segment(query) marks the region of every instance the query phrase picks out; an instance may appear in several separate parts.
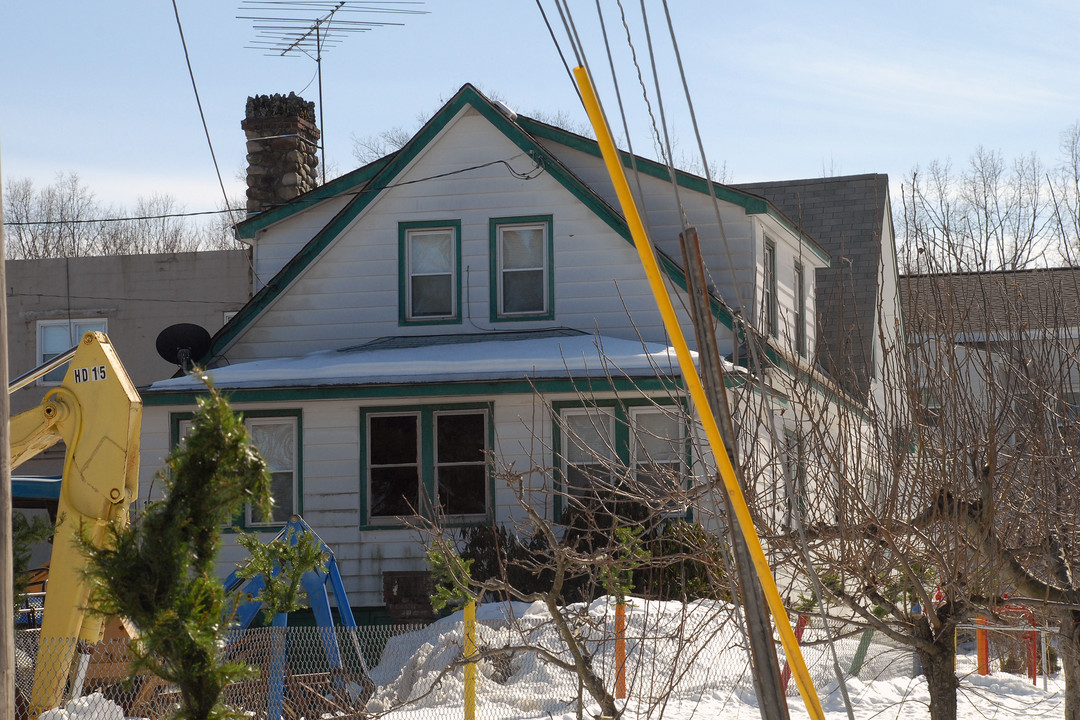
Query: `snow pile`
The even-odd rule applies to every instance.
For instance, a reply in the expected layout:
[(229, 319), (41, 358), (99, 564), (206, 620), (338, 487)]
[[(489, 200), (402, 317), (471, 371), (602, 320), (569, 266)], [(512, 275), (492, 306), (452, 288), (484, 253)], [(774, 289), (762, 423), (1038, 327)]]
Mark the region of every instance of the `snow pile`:
[[(667, 697), (697, 702), (704, 696), (720, 692), (726, 696), (739, 686), (749, 688), (750, 682), (731, 605), (709, 601), (684, 603), (631, 600), (626, 612), (626, 686), (637, 701), (655, 702)], [(530, 604), (485, 604), (478, 609), (477, 644), (481, 651), (508, 647), (507, 653), (478, 662), (478, 690), (484, 718), (515, 718), (573, 712), (579, 692), (576, 675), (545, 659), (544, 653), (569, 663), (572, 659), (543, 603)], [(430, 711), (462, 706), (464, 683), (463, 656), (464, 638), (463, 615), (459, 612), (422, 630), (391, 639), (371, 677), (379, 688), (368, 704), (368, 712), (384, 712), (399, 707)], [(602, 598), (590, 604), (566, 607), (563, 611), (583, 638), (595, 672), (613, 689), (615, 681), (614, 599)], [(584, 700), (588, 707), (594, 704), (586, 692)]]
[[(688, 603), (632, 600), (627, 608), (626, 683), (629, 699), (619, 701), (627, 720), (708, 718), (712, 720), (756, 720), (760, 717), (734, 608), (721, 602), (703, 601)], [(490, 604), (477, 609), (477, 644), (481, 651), (508, 647), (508, 654), (478, 662), (477, 716), (485, 720), (527, 719), (573, 720), (577, 712), (577, 677), (523, 646), (541, 649), (564, 661), (570, 658), (543, 604)], [(393, 720), (460, 720), (463, 712), (464, 672), (461, 664), (464, 643), (463, 614), (459, 612), (426, 628), (390, 639), (371, 677), (378, 687), (365, 709), (371, 713), (391, 713)], [(857, 720), (892, 716), (918, 720), (929, 719), (929, 694), (924, 678), (911, 678), (912, 654), (876, 637), (859, 648), (862, 635), (849, 633), (836, 643), (842, 669), (847, 670), (856, 656), (861, 657), (860, 678), (845, 678)], [(959, 657), (959, 720), (1063, 716), (1064, 688), (1058, 676), (1051, 678), (1048, 690), (1033, 686), (1028, 678), (1005, 674), (975, 676), (973, 659)], [(614, 688), (614, 600), (606, 598), (564, 609), (585, 641), (594, 668), (609, 689)], [(821, 630), (810, 627), (804, 636), (804, 654), (828, 720), (845, 720), (848, 716), (832, 670), (832, 659)], [(792, 680), (787, 691), (792, 720), (809, 718)], [(584, 715), (599, 716), (600, 708), (584, 693)]]
[(94, 693), (87, 696), (74, 699), (67, 703), (64, 709), (56, 708), (48, 710), (39, 716), (39, 720), (125, 720), (123, 709), (119, 705), (107, 699), (100, 693)]

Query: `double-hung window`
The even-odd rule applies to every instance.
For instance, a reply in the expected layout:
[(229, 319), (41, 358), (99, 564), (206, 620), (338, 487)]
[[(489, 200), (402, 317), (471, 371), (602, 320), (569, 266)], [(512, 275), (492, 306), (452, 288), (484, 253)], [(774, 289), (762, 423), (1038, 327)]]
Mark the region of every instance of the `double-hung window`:
[(778, 334), (777, 283), (776, 270), (776, 245), (766, 237), (764, 247), (762, 306), (761, 310), (766, 334), (770, 337), (776, 338)]
[(805, 282), (805, 273), (802, 263), (796, 262), (794, 266), (795, 312), (794, 319), (795, 323), (794, 332), (794, 349), (799, 356), (806, 357), (807, 353), (807, 328)]
[[(63, 320), (45, 320), (37, 322), (38, 340), (38, 365), (42, 364), (78, 344), (83, 334), (90, 331), (107, 332), (107, 321), (103, 319), (67, 319)], [(39, 384), (58, 384), (62, 382), (67, 366), (64, 365), (49, 372), (39, 380)]]
[(489, 225), (491, 240), (490, 256), (491, 268), (491, 321), (523, 319), (551, 319), (553, 315), (553, 277), (552, 216), (541, 216), (491, 219)]
[(490, 504), (489, 455), (490, 439), (489, 406), (428, 406), (417, 408), (363, 410), (361, 419), (364, 444), (362, 453), (366, 485), (364, 499), (366, 524), (392, 524), (397, 518), (431, 514), (433, 506), (444, 517), (461, 521), (481, 519), (488, 514)]
[(685, 409), (680, 405), (660, 407), (646, 402), (638, 405), (613, 403), (586, 407), (556, 402), (557, 421), (554, 442), (557, 464), (563, 480), (563, 491), (556, 499), (558, 508), (564, 499), (572, 505), (614, 501), (616, 505), (643, 505), (668, 512), (677, 511), (686, 505), (681, 496), (684, 488), (687, 454)]
[[(301, 474), (302, 461), (301, 426), (301, 411), (256, 411), (242, 411), (251, 444), (256, 448), (266, 464), (271, 477), (271, 496), (273, 503), (269, 517), (265, 517), (256, 506), (248, 504), (235, 522), (244, 528), (259, 528), (280, 526), (288, 522), (292, 515), (302, 513)], [(186, 438), (192, 426), (192, 414), (185, 413), (173, 416), (174, 446)]]
[(461, 257), (459, 221), (426, 221), (399, 224), (400, 289), (399, 290), (401, 323), (460, 323), (460, 279)]
[(787, 477), (783, 484), (785, 500), (783, 510), (783, 526), (790, 528), (795, 527), (795, 519), (804, 520), (807, 509), (807, 497), (806, 478), (807, 472), (804, 441), (802, 435), (796, 431), (785, 430), (785, 470)]

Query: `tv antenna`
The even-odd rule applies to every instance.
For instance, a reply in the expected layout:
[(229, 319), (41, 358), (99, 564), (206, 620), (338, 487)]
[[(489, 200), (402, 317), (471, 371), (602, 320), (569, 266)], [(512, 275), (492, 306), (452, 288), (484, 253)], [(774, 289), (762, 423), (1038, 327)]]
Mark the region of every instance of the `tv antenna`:
[(341, 44), (348, 35), (369, 31), (376, 27), (405, 25), (404, 23), (373, 19), (354, 19), (364, 15), (417, 15), (429, 12), (405, 6), (423, 5), (423, 0), (388, 0), (376, 3), (358, 2), (351, 0), (241, 0), (240, 11), (252, 14), (237, 15), (237, 19), (251, 20), (257, 36), (247, 48), (262, 51), (265, 55), (282, 57), (303, 54), (315, 61), (318, 84), (320, 144), (322, 172), (322, 183), (326, 183), (325, 132), (324, 126), (325, 110), (323, 99), (321, 64), (324, 52)]

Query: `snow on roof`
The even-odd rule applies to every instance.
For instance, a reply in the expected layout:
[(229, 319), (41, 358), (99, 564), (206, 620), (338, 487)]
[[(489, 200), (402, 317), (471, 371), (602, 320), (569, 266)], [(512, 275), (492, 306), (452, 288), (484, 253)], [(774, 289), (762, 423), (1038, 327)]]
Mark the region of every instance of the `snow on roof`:
[[(252, 361), (207, 370), (218, 390), (238, 389), (450, 382), (560, 378), (677, 376), (679, 372), (674, 348), (657, 343), (646, 343), (562, 330), (542, 334), (530, 333), (442, 336), (426, 338), (384, 338), (356, 347), (316, 352), (301, 356)], [(205, 387), (196, 375), (157, 381), (150, 386), (148, 392), (192, 391)]]

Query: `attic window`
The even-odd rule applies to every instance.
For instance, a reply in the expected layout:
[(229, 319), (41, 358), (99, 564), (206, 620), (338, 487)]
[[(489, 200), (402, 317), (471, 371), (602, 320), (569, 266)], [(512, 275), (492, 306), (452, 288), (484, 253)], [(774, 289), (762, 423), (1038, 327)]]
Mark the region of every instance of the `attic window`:
[(460, 222), (456, 221), (401, 223), (399, 227), (400, 273), (400, 306), (402, 323), (460, 323)]
[(490, 221), (491, 256), (492, 320), (539, 319), (552, 319), (552, 271), (551, 216), (514, 218), (495, 218)]

